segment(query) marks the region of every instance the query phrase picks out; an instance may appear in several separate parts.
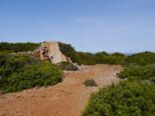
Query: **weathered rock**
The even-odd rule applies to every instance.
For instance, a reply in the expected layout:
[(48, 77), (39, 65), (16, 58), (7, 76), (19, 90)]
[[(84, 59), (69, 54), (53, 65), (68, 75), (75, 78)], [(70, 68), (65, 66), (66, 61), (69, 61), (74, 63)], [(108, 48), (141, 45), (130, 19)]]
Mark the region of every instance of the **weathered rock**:
[(56, 64), (63, 61), (67, 61), (67, 57), (63, 54), (62, 53), (60, 50), (58, 42), (45, 42), (43, 43), (42, 43), (40, 51), (40, 58), (43, 60), (49, 60), (53, 63)]
[(16, 54), (20, 54), (29, 55), (40, 58), (42, 60), (48, 60), (55, 64), (65, 61), (67, 61), (71, 62), (71, 59), (63, 54), (60, 49), (59, 46), (58, 42), (43, 42), (40, 47), (35, 50), (31, 52), (30, 51), (28, 52), (20, 52)]

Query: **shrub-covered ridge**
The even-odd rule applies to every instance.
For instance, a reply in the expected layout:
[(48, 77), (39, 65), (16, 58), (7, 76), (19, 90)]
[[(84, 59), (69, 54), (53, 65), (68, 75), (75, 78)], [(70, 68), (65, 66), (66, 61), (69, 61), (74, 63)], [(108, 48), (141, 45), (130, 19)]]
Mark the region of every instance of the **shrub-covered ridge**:
[(155, 92), (155, 85), (152, 85), (145, 82), (135, 81), (136, 80), (131, 80), (129, 81), (123, 82), (118, 85), (114, 85), (109, 87), (109, 88), (102, 89), (98, 92), (92, 95), (92, 96), (87, 106), (85, 111), (83, 112), (82, 116), (154, 116), (155, 114), (155, 96), (154, 98)]
[(13, 92), (20, 91), (26, 89), (32, 88), (38, 86), (44, 86), (53, 85), (61, 81), (62, 77), (62, 71), (55, 65), (48, 62), (41, 61), (38, 59), (31, 57), (19, 55), (8, 54), (4, 53), (0, 53), (0, 90), (2, 90), (4, 92)]
[(131, 78), (143, 80), (146, 80), (154, 83), (155, 81), (155, 65), (153, 64), (151, 65), (143, 66), (139, 66), (135, 65), (127, 67), (121, 72), (118, 74), (118, 77), (122, 79), (128, 78), (127, 79)]
[(16, 52), (23, 52), (32, 51), (36, 49), (36, 48), (40, 46), (40, 43), (29, 43), (31, 42), (23, 43), (15, 43), (1, 42), (0, 45), (0, 51)]

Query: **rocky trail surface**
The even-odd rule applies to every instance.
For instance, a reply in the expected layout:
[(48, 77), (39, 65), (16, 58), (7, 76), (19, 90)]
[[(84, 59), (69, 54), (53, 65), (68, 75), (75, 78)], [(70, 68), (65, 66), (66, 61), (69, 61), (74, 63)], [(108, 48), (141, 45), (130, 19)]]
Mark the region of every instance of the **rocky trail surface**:
[[(88, 102), (91, 93), (97, 91), (100, 87), (104, 87), (118, 81), (117, 77), (116, 79), (116, 74), (121, 71), (122, 67), (121, 66), (111, 65), (96, 65), (92, 66), (83, 66), (84, 70), (83, 71), (67, 72), (64, 73), (64, 78), (62, 82), (57, 84), (57, 85), (47, 87), (35, 88), (27, 90), (21, 91), (23, 92), (12, 93), (1, 95), (0, 96), (0, 116), (80, 116), (85, 107)], [(86, 79), (94, 79), (98, 85), (98, 87), (85, 87), (83, 84)]]

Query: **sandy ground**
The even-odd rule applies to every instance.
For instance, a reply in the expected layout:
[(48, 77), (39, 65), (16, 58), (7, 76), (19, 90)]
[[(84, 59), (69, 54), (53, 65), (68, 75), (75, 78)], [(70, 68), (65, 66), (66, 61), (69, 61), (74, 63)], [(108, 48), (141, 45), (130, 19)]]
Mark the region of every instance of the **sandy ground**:
[[(82, 71), (70, 72), (65, 72), (64, 75), (64, 80), (60, 83), (54, 86), (35, 88), (29, 90), (25, 90), (21, 92), (8, 94), (0, 95), (0, 116), (80, 116), (85, 107), (88, 102), (91, 93), (96, 91), (101, 87), (104, 87), (118, 81), (117, 77), (116, 79), (116, 74), (122, 69), (121, 66), (109, 65), (96, 65), (94, 66), (84, 66), (84, 70)], [(99, 87), (84, 87), (83, 82), (88, 79), (94, 79), (99, 86)]]

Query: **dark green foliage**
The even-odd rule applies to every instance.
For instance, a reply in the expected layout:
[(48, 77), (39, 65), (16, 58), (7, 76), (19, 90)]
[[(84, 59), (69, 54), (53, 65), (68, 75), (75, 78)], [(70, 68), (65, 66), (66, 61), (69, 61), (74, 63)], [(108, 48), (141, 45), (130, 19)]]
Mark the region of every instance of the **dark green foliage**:
[(60, 49), (64, 54), (68, 56), (69, 55), (71, 54), (69, 53), (74, 53), (75, 51), (75, 49), (69, 44), (67, 44), (59, 42)]
[(109, 54), (107, 52), (103, 51), (102, 52), (98, 52), (94, 55), (99, 56), (108, 56)]
[(56, 84), (56, 83), (61, 81), (61, 76), (62, 72), (55, 66), (48, 63), (41, 63), (41, 64), (26, 66), (22, 68), (20, 72), (15, 72), (11, 75), (5, 80), (5, 84), (2, 84), (2, 89), (6, 92), (13, 92), (20, 91), (24, 89), (27, 89), (32, 88), (36, 86), (45, 86), (52, 85)]
[[(118, 64), (125, 65), (125, 66), (134, 64), (139, 65), (155, 64), (155, 53), (151, 52), (145, 52), (136, 54), (129, 56), (127, 56), (123, 54), (118, 52), (111, 54), (109, 54), (103, 51), (104, 52), (99, 52), (95, 54), (88, 53), (84, 52), (79, 52), (75, 51), (75, 49), (69, 44), (67, 44), (59, 42), (60, 49), (62, 52), (62, 53), (71, 58), (72, 61), (79, 64), (84, 64), (88, 65), (97, 64)], [(31, 42), (25, 43), (13, 43), (1, 42), (0, 45), (0, 51), (15, 52), (20, 52), (31, 51), (39, 47), (40, 43), (29, 43)]]
[(126, 57), (124, 54), (118, 53), (108, 54), (105, 52), (99, 52), (95, 54), (96, 59), (96, 63), (101, 64), (124, 64)]
[(129, 81), (123, 82), (118, 85), (117, 86), (113, 85), (108, 88), (101, 89), (100, 91), (92, 95), (92, 96), (85, 111), (83, 112), (82, 116), (154, 116), (155, 114), (155, 96), (154, 98), (155, 92), (155, 85), (153, 85), (146, 83), (138, 81), (131, 80)]
[(106, 56), (97, 56), (96, 58), (96, 62), (99, 64), (113, 64), (111, 65), (120, 64), (124, 64), (124, 62), (126, 57), (124, 56), (117, 56), (113, 55), (110, 55)]
[(86, 87), (90, 87), (97, 86), (96, 82), (94, 80), (90, 79), (91, 80), (87, 80), (83, 83)]
[(0, 51), (4, 51), (15, 52), (25, 52), (34, 50), (38, 47), (39, 47), (40, 44), (38, 43), (29, 43), (31, 42), (25, 43), (13, 43), (1, 42), (0, 45)]
[(113, 56), (124, 57), (127, 56), (123, 54), (118, 52), (116, 52), (111, 55)]
[(62, 53), (67, 56), (70, 57), (73, 62), (77, 62), (78, 61), (78, 57), (76, 56), (76, 52), (74, 48), (69, 44), (67, 44), (59, 42), (59, 46)]
[(141, 52), (143, 53), (138, 53), (131, 56), (128, 56), (126, 59), (126, 60), (125, 64), (128, 65), (133, 64), (142, 65), (155, 64), (155, 53), (151, 52)]
[(9, 53), (0, 52), (0, 77), (6, 77), (14, 72), (18, 71), (19, 69), (25, 65), (29, 65), (39, 63), (40, 61), (38, 59), (26, 56), (21, 55), (7, 54)]
[(77, 71), (78, 69), (79, 68), (75, 65), (69, 62), (62, 62), (57, 64), (59, 68), (61, 68), (63, 70), (73, 71)]
[(94, 55), (90, 53), (78, 52), (76, 53), (77, 59), (77, 63), (79, 64), (92, 65), (96, 64), (96, 59)]
[(93, 94), (83, 114), (83, 116), (154, 116), (155, 114), (155, 96), (154, 98), (155, 92), (155, 53), (148, 52), (144, 52), (144, 53), (135, 54), (131, 56), (125, 56), (119, 53), (117, 53), (110, 55), (103, 54), (103, 56), (101, 53), (96, 55), (99, 59), (98, 61), (103, 63), (114, 64), (121, 64), (125, 67), (123, 71), (119, 74), (118, 73), (119, 78), (123, 79), (127, 79), (127, 81), (122, 82), (118, 85), (116, 86), (112, 85), (111, 87), (107, 88), (103, 88), (97, 93)]
[(27, 89), (32, 88), (36, 86), (44, 86), (53, 85), (61, 81), (62, 75), (62, 71), (56, 66), (48, 62), (45, 62), (41, 61), (38, 59), (31, 57), (19, 55), (9, 54), (4, 53), (0, 53), (0, 90), (2, 90), (4, 92), (13, 92), (20, 91), (24, 89)]
[(126, 67), (123, 71), (118, 74), (119, 78), (125, 79), (126, 78), (133, 78), (143, 80), (148, 80), (154, 82), (155, 78), (155, 65), (141, 66), (135, 66), (137, 65), (134, 66)]
[(109, 54), (103, 51), (104, 52), (99, 52), (95, 54), (88, 53), (82, 52), (76, 52), (74, 48), (69, 44), (59, 43), (61, 51), (67, 56), (71, 58), (72, 61), (77, 63), (80, 64), (92, 65), (93, 64), (120, 64), (126, 66), (135, 64), (138, 65), (142, 65), (155, 64), (155, 53), (151, 52), (144, 52), (136, 54), (129, 56), (127, 56), (123, 54), (118, 52), (111, 54)]
[(95, 54), (90, 53), (86, 52), (76, 52), (74, 48), (69, 44), (59, 43), (60, 49), (62, 52), (62, 53), (71, 58), (72, 61), (77, 63), (80, 64), (90, 65), (97, 64), (123, 64), (125, 60), (126, 56), (120, 53), (115, 53), (111, 55), (103, 51), (104, 52), (99, 52)]
[(71, 58), (72, 61), (79, 64), (91, 64), (89, 65), (93, 64), (97, 63), (95, 62), (95, 58), (93, 54), (89, 53), (80, 52), (76, 52), (74, 48), (69, 44), (67, 44), (59, 42), (60, 49), (62, 52), (62, 53)]

